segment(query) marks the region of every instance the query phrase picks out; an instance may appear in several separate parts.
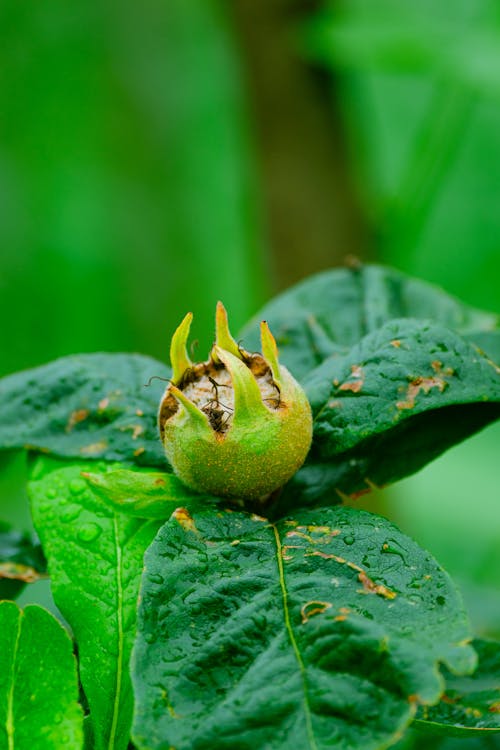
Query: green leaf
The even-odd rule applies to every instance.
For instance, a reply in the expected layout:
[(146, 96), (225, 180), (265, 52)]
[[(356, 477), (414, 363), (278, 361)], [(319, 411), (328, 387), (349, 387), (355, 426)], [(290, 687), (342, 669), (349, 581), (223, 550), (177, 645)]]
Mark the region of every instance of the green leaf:
[(435, 706), (422, 708), (417, 715), (415, 728), (435, 733), (454, 734), (459, 736), (488, 734), (500, 731), (500, 643), (488, 640), (476, 639), (473, 644), (478, 656), (478, 667), (471, 676), (458, 676), (445, 671), (446, 685), (440, 700)]
[(168, 377), (168, 370), (164, 365), (150, 358), (135, 354), (85, 354), (60, 359), (41, 367), (11, 375), (0, 380), (0, 449), (27, 448), (58, 456), (82, 460), (100, 458), (111, 460), (127, 460), (139, 464), (165, 467), (166, 461), (158, 436), (156, 417), (160, 397), (165, 385), (157, 380), (146, 386), (152, 376)]
[(0, 747), (9, 750), (80, 750), (83, 742), (83, 712), (78, 703), (78, 684), (76, 663), (70, 638), (55, 618), (41, 607), (34, 605), (27, 606), (23, 612), (14, 602), (0, 602), (0, 629), (2, 645), (0, 649)]
[(24, 587), (25, 583), (33, 582), (45, 576), (46, 570), (46, 561), (40, 543), (29, 534), (13, 529), (9, 524), (0, 521), (0, 599), (13, 599), (17, 597)]
[(438, 325), (407, 319), (388, 323), (367, 336), (345, 356), (331, 357), (309, 374), (303, 383), (314, 413), (314, 431), (313, 444), (305, 467), (298, 472), (280, 500), (280, 508), (286, 508), (296, 494), (300, 504), (319, 501), (323, 497), (331, 503), (331, 490), (351, 494), (395, 481), (418, 470), (445, 450), (500, 417), (500, 368), (457, 334)]
[(436, 665), (442, 661), (458, 674), (472, 670), (476, 654), (466, 645), (470, 632), (460, 599), (449, 578), (432, 557), (383, 518), (347, 507), (302, 512), (275, 525), (257, 516), (235, 512), (207, 511), (191, 516), (178, 510), (162, 528), (146, 554), (132, 672), (137, 703), (132, 737), (140, 750), (173, 747), (178, 750), (223, 748), (288, 750), (292, 748), (368, 750), (387, 746), (411, 719), (418, 703), (436, 703), (443, 689)]
[(93, 492), (115, 511), (143, 518), (166, 520), (180, 504), (190, 503), (190, 507), (206, 505), (208, 501), (217, 502), (217, 498), (202, 496), (186, 487), (175, 475), (162, 472), (150, 472), (146, 473), (123, 469), (119, 469), (98, 474), (87, 472), (81, 472), (83, 476), (89, 484)]
[(53, 462), (49, 461), (47, 474), (46, 459), (39, 457), (33, 471), (34, 480), (29, 486), (34, 524), (41, 539), (48, 561), (54, 600), (71, 627), (78, 647), (81, 681), (89, 704), (96, 750), (124, 750), (128, 744), (133, 702), (128, 666), (136, 625), (136, 607), (143, 555), (158, 529), (159, 523), (116, 513), (93, 493), (81, 475), (82, 471), (106, 471), (106, 466), (99, 464), (77, 464), (53, 470)]
[[(365, 265), (355, 269), (340, 268), (328, 271), (312, 276), (276, 297), (258, 312), (242, 332), (244, 346), (249, 349), (259, 349), (257, 322), (267, 320), (279, 346), (280, 360), (291, 370), (295, 377), (302, 379), (329, 356), (345, 353), (365, 336), (392, 319), (405, 317), (437, 321), (474, 341), (475, 335), (500, 328), (499, 316), (471, 308), (433, 285), (410, 277), (393, 269), (374, 265)], [(495, 353), (499, 352), (499, 345), (495, 343)], [(483, 339), (487, 352), (487, 341)]]

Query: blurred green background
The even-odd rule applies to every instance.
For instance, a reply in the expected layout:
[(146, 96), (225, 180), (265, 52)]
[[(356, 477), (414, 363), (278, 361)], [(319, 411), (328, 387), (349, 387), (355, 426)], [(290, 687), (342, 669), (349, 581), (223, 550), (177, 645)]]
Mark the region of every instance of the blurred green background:
[[(235, 331), (273, 294), (310, 273), (340, 264), (347, 255), (389, 264), (440, 285), (473, 305), (500, 312), (500, 6), (497, 0), (412, 1), (184, 0), (104, 3), (4, 0), (0, 7), (0, 215), (0, 315), (3, 320), (0, 375), (80, 351), (138, 351), (166, 360), (169, 336), (188, 308), (195, 313), (194, 333), (203, 358), (211, 342), (215, 300), (224, 299)], [(498, 465), (500, 428), (498, 424), (456, 448), (417, 475), (364, 503), (387, 514), (437, 556), (462, 586), (478, 633), (500, 636), (500, 479)], [(22, 457), (3, 458), (3, 517), (28, 525), (28, 515), (20, 507), (24, 469)]]

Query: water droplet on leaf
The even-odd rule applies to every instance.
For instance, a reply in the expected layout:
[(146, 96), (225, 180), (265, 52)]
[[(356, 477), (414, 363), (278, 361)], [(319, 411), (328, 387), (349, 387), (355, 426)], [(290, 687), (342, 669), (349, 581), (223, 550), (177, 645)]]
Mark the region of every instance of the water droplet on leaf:
[(155, 573), (153, 573), (148, 576), (148, 579), (153, 583), (157, 584), (161, 584), (164, 582), (164, 578), (159, 574)]
[(92, 542), (97, 539), (100, 534), (102, 530), (101, 527), (94, 523), (90, 522), (91, 523), (84, 524), (79, 530), (77, 536), (79, 540), (84, 543), (88, 543)]
[(82, 493), (86, 489), (86, 485), (84, 481), (80, 479), (72, 479), (69, 484), (69, 488), (72, 495), (78, 495)]

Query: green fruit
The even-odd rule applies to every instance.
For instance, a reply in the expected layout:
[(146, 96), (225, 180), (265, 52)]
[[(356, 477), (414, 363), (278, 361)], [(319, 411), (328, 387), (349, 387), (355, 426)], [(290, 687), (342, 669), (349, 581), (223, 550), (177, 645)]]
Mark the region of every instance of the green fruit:
[(207, 363), (192, 364), (185, 349), (193, 314), (188, 313), (173, 336), (170, 353), (173, 372), (172, 381), (164, 393), (159, 409), (159, 427), (166, 454), (177, 476), (190, 488), (215, 495), (250, 500), (263, 500), (284, 485), (303, 463), (310, 447), (312, 435), (312, 418), (310, 406), (303, 390), (285, 367), (279, 364), (276, 343), (266, 323), (261, 323), (262, 354), (250, 353), (240, 348), (229, 332), (226, 310), (219, 301), (216, 313), (216, 342)]

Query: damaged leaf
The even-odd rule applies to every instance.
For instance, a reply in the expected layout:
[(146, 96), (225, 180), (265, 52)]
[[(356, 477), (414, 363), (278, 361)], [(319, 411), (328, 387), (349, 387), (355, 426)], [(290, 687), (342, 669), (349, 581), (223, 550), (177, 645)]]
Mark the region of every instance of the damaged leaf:
[(133, 658), (133, 677), (136, 700), (133, 740), (140, 750), (236, 748), (311, 749), (369, 750), (388, 745), (413, 717), (418, 705), (436, 703), (443, 688), (436, 666), (442, 661), (459, 674), (473, 670), (476, 655), (466, 644), (471, 635), (461, 600), (447, 575), (432, 557), (385, 519), (351, 508), (303, 512), (274, 524), (259, 516), (214, 510), (190, 514), (178, 512), (160, 531), (146, 554), (141, 590), (137, 638)]
[(421, 708), (418, 713), (415, 725), (418, 730), (462, 736), (468, 735), (479, 736), (500, 732), (500, 643), (491, 640), (477, 639), (472, 643), (478, 655), (478, 667), (471, 676), (455, 676), (446, 669), (444, 673), (446, 681), (445, 689), (439, 701), (435, 706)]
[(276, 338), (282, 362), (301, 380), (312, 370), (330, 356), (344, 354), (368, 334), (375, 331), (392, 319), (409, 318), (438, 322), (477, 344), (494, 360), (500, 352), (500, 319), (497, 315), (472, 308), (437, 287), (393, 269), (381, 266), (361, 264), (352, 268), (339, 268), (323, 272), (310, 277), (271, 300), (242, 331), (243, 343), (248, 350), (258, 348), (258, 341), (254, 333), (255, 321), (267, 320)]
[(500, 370), (473, 345), (451, 331), (439, 325), (412, 320), (392, 321), (367, 336), (344, 356), (330, 357), (304, 380), (304, 386), (312, 406), (314, 418), (313, 444), (305, 465), (292, 480), (283, 494), (276, 512), (285, 512), (290, 503), (332, 502), (332, 490), (337, 490), (338, 499), (395, 481), (418, 470), (445, 450), (500, 417)]
[(10, 375), (0, 380), (0, 450), (22, 448), (77, 460), (86, 459), (126, 460), (141, 465), (165, 467), (166, 463), (157, 432), (156, 415), (160, 398), (165, 385), (159, 380), (149, 380), (154, 376), (168, 377), (169, 372), (165, 365), (145, 356), (134, 354), (98, 354), (77, 355), (63, 358), (37, 368)]

